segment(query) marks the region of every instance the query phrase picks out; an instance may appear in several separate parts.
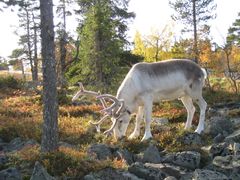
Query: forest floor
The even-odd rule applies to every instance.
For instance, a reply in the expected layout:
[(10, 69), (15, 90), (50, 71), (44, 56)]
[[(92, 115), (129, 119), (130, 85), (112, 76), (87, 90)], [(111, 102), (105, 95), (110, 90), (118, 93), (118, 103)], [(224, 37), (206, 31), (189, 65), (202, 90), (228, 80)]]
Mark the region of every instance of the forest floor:
[[(121, 168), (126, 168), (125, 162), (117, 159), (99, 160), (93, 159), (87, 155), (87, 149), (91, 144), (102, 143), (112, 146), (123, 148), (136, 153), (143, 147), (148, 145), (148, 142), (140, 142), (141, 137), (135, 140), (125, 140), (118, 142), (111, 137), (106, 137), (103, 133), (98, 133), (95, 127), (88, 122), (93, 121), (98, 121), (101, 117), (99, 111), (102, 107), (93, 99), (83, 99), (82, 105), (72, 105), (71, 98), (77, 88), (67, 91), (67, 96), (63, 96), (59, 95), (59, 117), (58, 121), (59, 129), (59, 141), (64, 142), (76, 148), (62, 147), (56, 152), (41, 155), (40, 150), (42, 127), (42, 102), (41, 93), (31, 90), (25, 88), (15, 89), (4, 87), (0, 89), (0, 137), (3, 142), (9, 142), (16, 138), (21, 138), (25, 140), (35, 140), (37, 144), (26, 146), (21, 151), (11, 152), (8, 163), (0, 166), (0, 170), (5, 169), (14, 165), (24, 169), (32, 167), (36, 161), (41, 162), (50, 174), (57, 176), (76, 176), (81, 177), (91, 171), (95, 171), (106, 167)], [(151, 140), (159, 150), (179, 151), (181, 149), (189, 149), (189, 147), (180, 146), (177, 142), (176, 138), (185, 132), (183, 129), (187, 113), (180, 101), (165, 102), (154, 105), (153, 114), (153, 118), (167, 118), (169, 122), (168, 129), (163, 129), (158, 126), (154, 126), (155, 122), (152, 123), (152, 127), (153, 139)], [(222, 103), (233, 102), (239, 102), (240, 96), (230, 92), (221, 90), (213, 91), (204, 90), (204, 95), (209, 107)], [(133, 117), (131, 121), (127, 133), (127, 137), (133, 131), (134, 125)], [(107, 122), (101, 126), (101, 132), (103, 132), (109, 128), (111, 124)], [(199, 116), (198, 107), (194, 117), (193, 124), (196, 126)], [(144, 130), (144, 125), (141, 126), (141, 136)], [(25, 178), (31, 177), (26, 171)]]

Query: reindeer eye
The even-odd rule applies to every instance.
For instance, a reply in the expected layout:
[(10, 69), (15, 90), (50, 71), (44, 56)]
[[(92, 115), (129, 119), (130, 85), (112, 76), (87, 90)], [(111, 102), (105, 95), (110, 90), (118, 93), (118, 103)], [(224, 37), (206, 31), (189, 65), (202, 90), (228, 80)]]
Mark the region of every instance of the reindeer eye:
[(124, 120), (119, 120), (119, 123), (122, 123), (123, 121)]

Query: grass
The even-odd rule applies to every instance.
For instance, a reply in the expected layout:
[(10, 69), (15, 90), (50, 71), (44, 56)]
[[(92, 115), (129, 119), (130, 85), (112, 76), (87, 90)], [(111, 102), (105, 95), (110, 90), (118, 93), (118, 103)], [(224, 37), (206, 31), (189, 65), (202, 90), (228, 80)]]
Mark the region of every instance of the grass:
[[(97, 112), (101, 109), (98, 104), (88, 103), (78, 106), (74, 106), (69, 103), (69, 94), (67, 94), (67, 98), (62, 101), (59, 108), (59, 140), (75, 145), (76, 148), (60, 147), (58, 151), (51, 153), (41, 154), (39, 145), (32, 145), (27, 146), (21, 150), (8, 155), (10, 159), (9, 163), (0, 168), (1, 169), (12, 166), (19, 167), (24, 174), (24, 179), (29, 179), (31, 174), (25, 169), (31, 169), (34, 165), (35, 161), (40, 161), (51, 175), (57, 176), (82, 177), (86, 174), (92, 171), (96, 171), (108, 167), (119, 168), (123, 169), (127, 166), (122, 159), (109, 159), (104, 161), (100, 161), (88, 156), (86, 151), (88, 146), (94, 143), (103, 143), (126, 149), (133, 153), (138, 153), (148, 146), (149, 142), (140, 142), (140, 137), (135, 140), (130, 140), (124, 139), (118, 143), (111, 137), (106, 137), (102, 134), (96, 133), (95, 127), (89, 124), (89, 121), (98, 121), (101, 115)], [(42, 104), (40, 95), (33, 91), (5, 87), (0, 89), (0, 137), (5, 141), (9, 141), (17, 137), (25, 139), (34, 139), (40, 143), (42, 131)], [(186, 111), (180, 101), (172, 101), (154, 105), (153, 114), (154, 117), (167, 117), (171, 123), (167, 126), (162, 126), (152, 125), (153, 138), (150, 142), (154, 144), (161, 150), (165, 149), (169, 151), (197, 150), (204, 155), (199, 149), (199, 147), (190, 145), (186, 146), (178, 142), (177, 138), (182, 136), (187, 132), (183, 130), (186, 115)], [(239, 101), (240, 97), (224, 89), (219, 89), (212, 92), (204, 90), (204, 96), (210, 107), (217, 103)], [(127, 133), (128, 136), (133, 130), (135, 121), (131, 121)], [(109, 123), (104, 123), (101, 127), (103, 131), (109, 128)], [(198, 108), (193, 122), (196, 126), (198, 119)], [(208, 137), (202, 137), (208, 144), (211, 140)], [(232, 112), (233, 116), (239, 115), (239, 111)], [(144, 129), (142, 125), (141, 134), (143, 134)]]

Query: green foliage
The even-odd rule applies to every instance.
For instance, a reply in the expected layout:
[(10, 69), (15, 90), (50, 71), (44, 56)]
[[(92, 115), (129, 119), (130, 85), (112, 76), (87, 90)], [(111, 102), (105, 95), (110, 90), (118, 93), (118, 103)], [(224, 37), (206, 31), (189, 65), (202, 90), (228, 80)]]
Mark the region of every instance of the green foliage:
[[(216, 18), (215, 17), (214, 11), (216, 8), (216, 4), (214, 4), (214, 0), (196, 0), (191, 1), (187, 0), (173, 0), (169, 1), (170, 6), (176, 11), (174, 15), (171, 17), (175, 20), (180, 20), (187, 26), (192, 26), (194, 22), (194, 12), (196, 16), (196, 23), (200, 25), (202, 23), (204, 23), (210, 19)], [(195, 9), (193, 9), (193, 1), (195, 2)]]
[(104, 0), (96, 1), (85, 1), (83, 0), (78, 2), (82, 9), (81, 13), (83, 14), (84, 19), (79, 32), (80, 38), (80, 46), (79, 61), (74, 63), (67, 73), (67, 77), (68, 77), (71, 83), (75, 83), (79, 81), (83, 82), (84, 84), (95, 85), (100, 89), (106, 90), (118, 82), (119, 76), (119, 72), (121, 72), (121, 68), (119, 68), (119, 64), (120, 64), (124, 46), (127, 42), (125, 33), (127, 29), (126, 20), (133, 17), (134, 15), (126, 11), (127, 3), (128, 2), (122, 1), (122, 3), (115, 1)]
[(8, 88), (17, 89), (22, 87), (23, 85), (23, 81), (17, 79), (12, 76), (9, 76), (5, 77), (0, 77), (0, 88)]
[(228, 44), (240, 45), (240, 35), (239, 37), (240, 29), (240, 13), (238, 13), (238, 17), (232, 25), (228, 30), (227, 43)]

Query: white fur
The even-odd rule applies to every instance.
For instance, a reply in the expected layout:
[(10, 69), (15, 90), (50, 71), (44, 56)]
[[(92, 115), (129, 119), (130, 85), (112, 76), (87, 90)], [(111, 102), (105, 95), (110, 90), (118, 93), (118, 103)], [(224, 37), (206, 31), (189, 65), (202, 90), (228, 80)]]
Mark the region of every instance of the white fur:
[[(158, 102), (164, 100), (169, 100), (180, 99), (183, 103), (187, 111), (187, 121), (185, 126), (185, 130), (191, 128), (193, 116), (195, 111), (195, 108), (193, 104), (193, 100), (197, 103), (200, 109), (200, 116), (199, 123), (195, 132), (200, 134), (204, 128), (205, 111), (206, 111), (207, 104), (202, 96), (202, 89), (204, 85), (204, 78), (206, 78), (206, 72), (202, 69), (204, 75), (205, 76), (201, 78), (194, 81), (194, 86), (191, 88), (189, 79), (186, 79), (186, 77), (180, 69), (170, 73), (159, 76), (152, 76), (148, 74), (138, 70), (134, 65), (125, 78), (118, 90), (116, 98), (120, 99), (124, 99), (124, 107), (132, 113), (137, 113), (135, 127), (132, 133), (129, 138), (137, 138), (140, 134), (140, 127), (141, 121), (144, 116), (145, 126), (145, 132), (142, 140), (146, 140), (152, 137), (150, 126), (152, 117), (152, 110), (153, 102)], [(120, 137), (125, 136), (126, 130), (129, 124), (130, 116), (126, 114), (126, 115), (121, 118), (118, 123), (114, 130), (115, 136)]]

